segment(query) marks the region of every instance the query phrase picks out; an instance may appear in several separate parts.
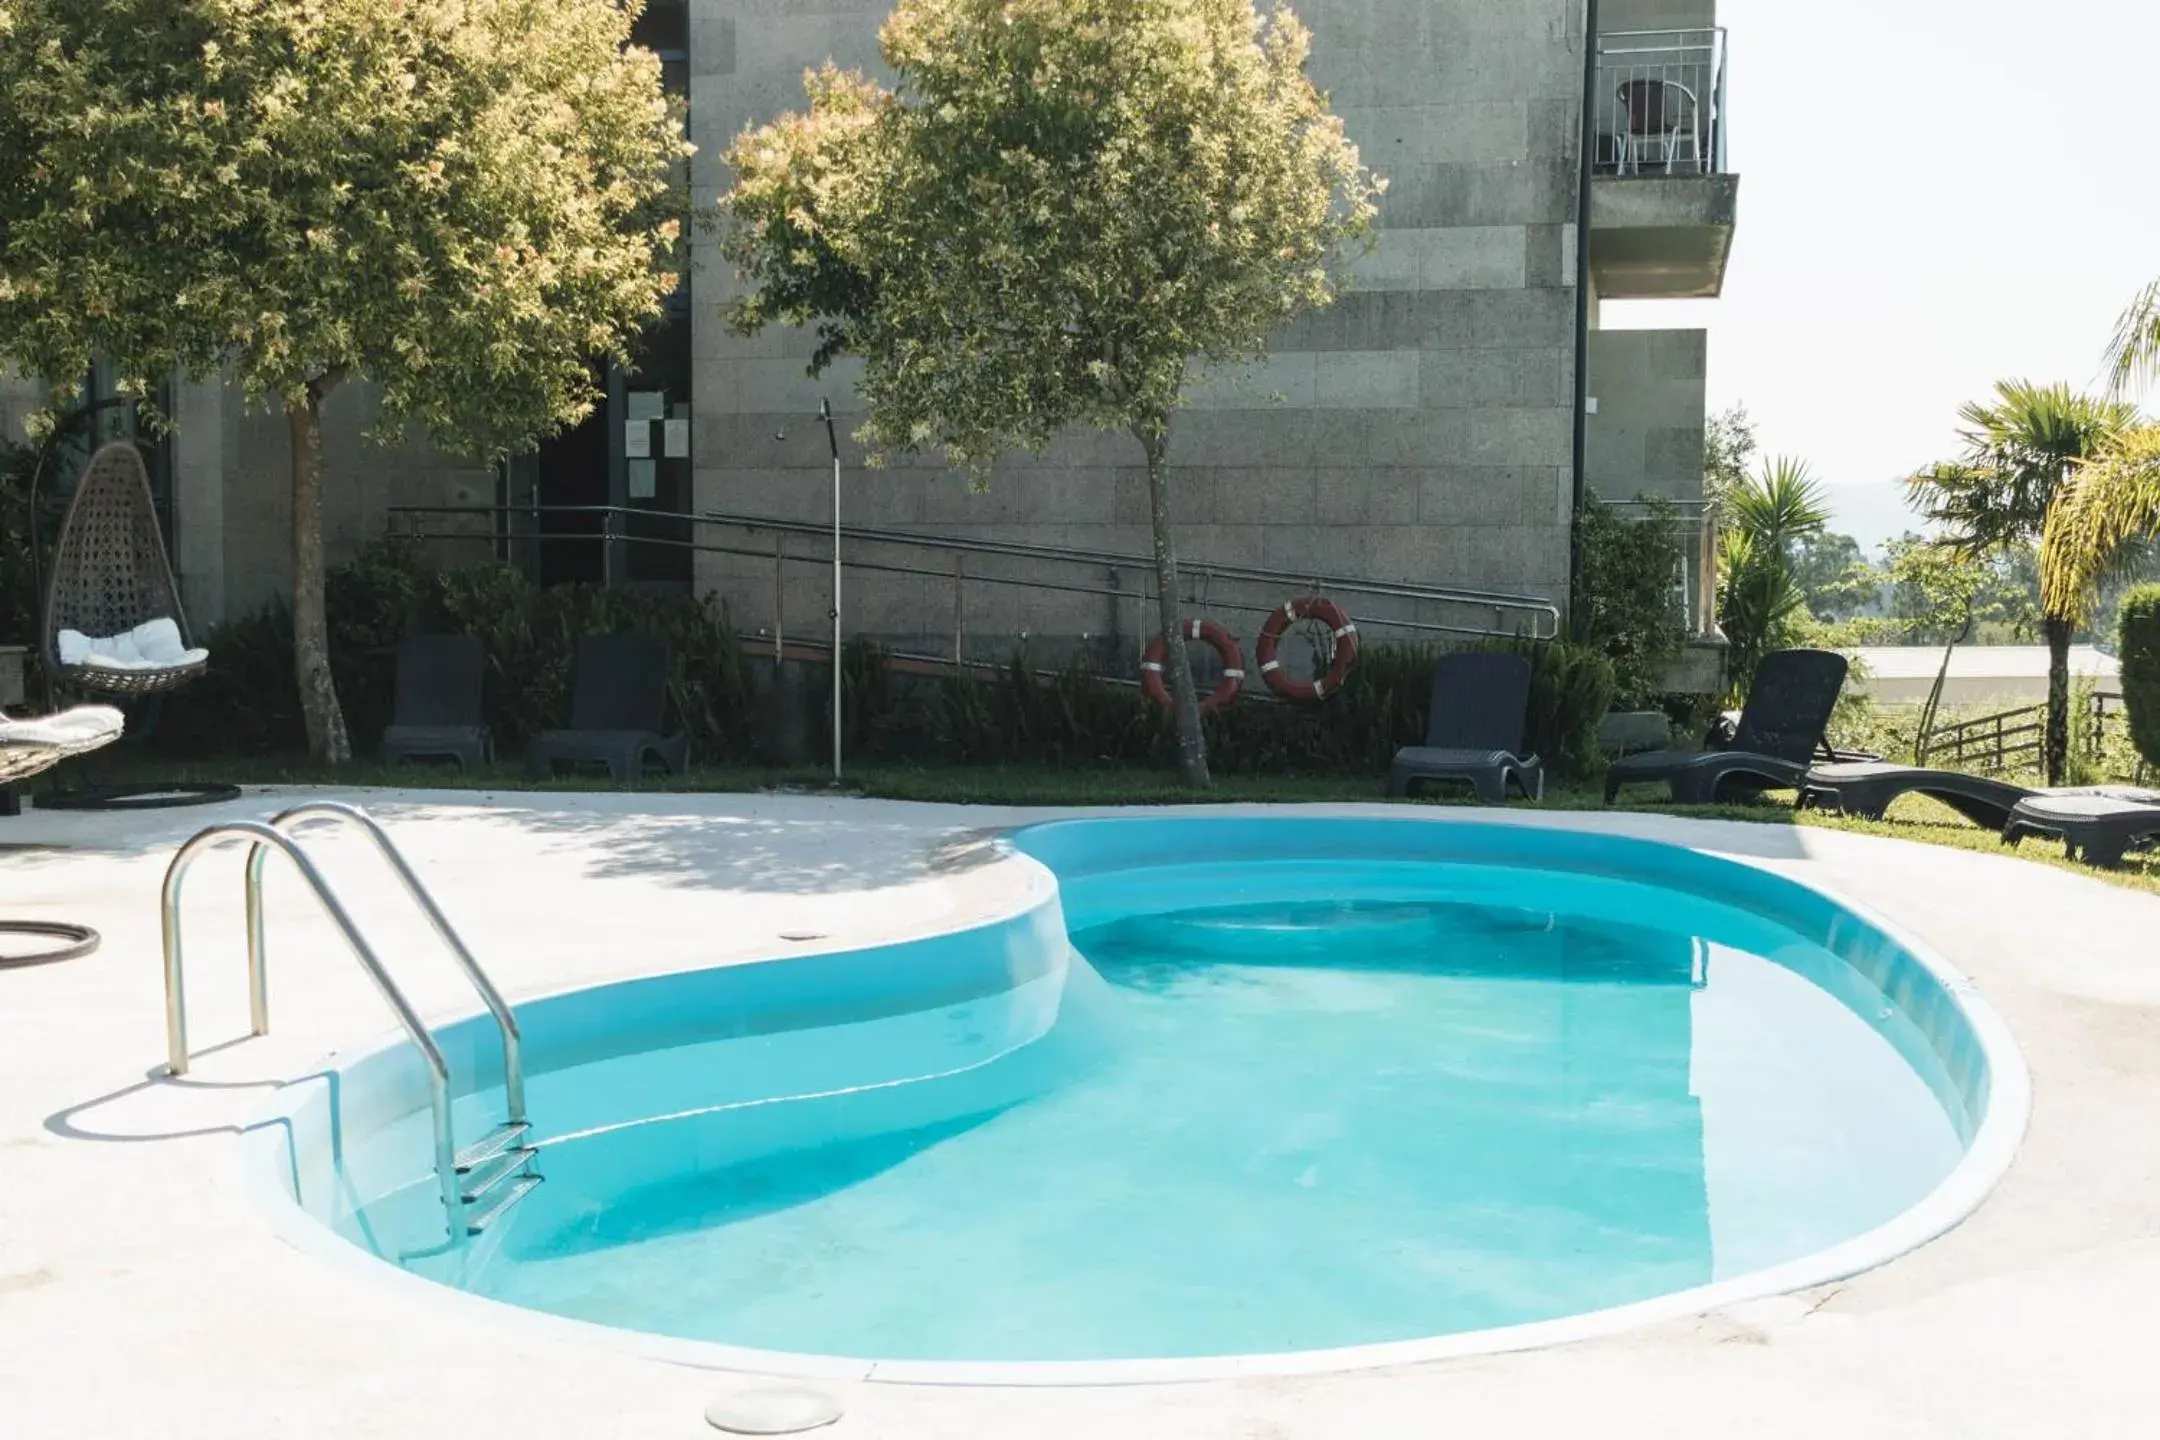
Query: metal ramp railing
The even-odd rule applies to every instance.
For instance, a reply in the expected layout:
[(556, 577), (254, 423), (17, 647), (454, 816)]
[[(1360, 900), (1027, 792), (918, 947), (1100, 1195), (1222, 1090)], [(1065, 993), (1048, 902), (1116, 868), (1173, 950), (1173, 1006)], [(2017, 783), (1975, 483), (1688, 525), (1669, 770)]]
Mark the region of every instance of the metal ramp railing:
[[(419, 544), (487, 548), (499, 563), (520, 563), (537, 575), (542, 546), (592, 547), (598, 580), (609, 587), (635, 578), (627, 556), (675, 554), (686, 568), (694, 556), (730, 557), (739, 564), (728, 580), (730, 599), (749, 604), (769, 576), (773, 609), (770, 639), (780, 646), (788, 575), (808, 568), (824, 575), (834, 564), (832, 524), (720, 512), (668, 513), (621, 506), (534, 505), (392, 506), (387, 511), (389, 536)], [(1140, 616), (1128, 635), (1132, 657), (1152, 632), (1153, 558), (1137, 553), (845, 524), (837, 527), (844, 572), (917, 580), (932, 588), (949, 587), (949, 606), (924, 604), (917, 615), (885, 618), (926, 638), (950, 639), (956, 664), (963, 658), (969, 595), (1021, 592), (1057, 596), (1076, 606), (1097, 602), (1112, 616), (1129, 606)], [(1418, 641), (1485, 636), (1554, 639), (1561, 631), (1559, 609), (1541, 596), (1260, 566), (1189, 556), (1180, 563), (1182, 602), (1205, 609), (1264, 617), (1294, 591), (1325, 591), (1353, 609), (1362, 633)], [(917, 649), (880, 635), (888, 649)], [(820, 620), (830, 617), (823, 599), (814, 608)], [(1075, 627), (1099, 627), (1099, 622), (1074, 618)]]
[[(538, 1148), (524, 1143), (531, 1127), (525, 1110), (520, 1033), (512, 1010), (381, 826), (358, 807), (332, 802), (310, 802), (281, 813), (270, 822), (236, 821), (209, 826), (184, 843), (169, 866), (160, 892), (169, 1074), (188, 1073), (181, 910), (184, 881), (195, 860), (208, 850), (240, 840), (249, 844), (245, 898), (252, 1035), (269, 1034), (267, 939), (262, 902), (263, 869), (271, 849), (286, 854), (421, 1054), (427, 1073), (431, 1108), (433, 1163), (451, 1242), (485, 1231), (544, 1178), (534, 1169)], [(290, 832), (311, 819), (341, 820), (362, 827), (449, 950), (496, 1020), (502, 1043), (506, 1104), (505, 1121), (463, 1151), (455, 1146), (447, 1058), (319, 868)]]

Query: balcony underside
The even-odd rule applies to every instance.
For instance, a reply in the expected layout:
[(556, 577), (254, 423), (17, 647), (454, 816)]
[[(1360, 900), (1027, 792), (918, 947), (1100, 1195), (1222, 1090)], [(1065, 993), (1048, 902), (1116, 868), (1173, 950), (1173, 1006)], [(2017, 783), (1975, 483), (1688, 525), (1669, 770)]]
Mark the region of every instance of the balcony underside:
[(1738, 176), (1683, 174), (1679, 175), (1599, 176), (1592, 184), (1592, 233), (1590, 262), (1599, 299), (1716, 298), (1722, 288), (1736, 223)]

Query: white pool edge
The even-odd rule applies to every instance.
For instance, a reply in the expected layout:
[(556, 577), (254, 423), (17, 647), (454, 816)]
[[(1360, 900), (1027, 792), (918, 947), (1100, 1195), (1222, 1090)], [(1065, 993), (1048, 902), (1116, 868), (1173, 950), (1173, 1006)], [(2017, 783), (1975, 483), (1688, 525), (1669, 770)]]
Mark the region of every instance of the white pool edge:
[[(1549, 1320), (1410, 1340), (1282, 1353), (1107, 1361), (955, 1362), (874, 1359), (772, 1351), (664, 1336), (526, 1309), (440, 1284), (367, 1253), (309, 1214), (247, 1152), (255, 1133), (289, 1109), (285, 1102), (268, 1106), (234, 1142), (248, 1195), (280, 1238), (367, 1284), (398, 1287), (422, 1303), (462, 1306), (473, 1321), (534, 1337), (591, 1343), (690, 1368), (804, 1379), (920, 1386), (1065, 1387), (1152, 1385), (1353, 1372), (1553, 1347), (1708, 1314), (1728, 1307), (1835, 1283), (1893, 1261), (1954, 1229), (1981, 1205), (2013, 1164), (2031, 1114), (2031, 1075), (2007, 1025), (1966, 974), (1902, 926), (1828, 885), (1795, 878), (1746, 857), (1726, 854), (1718, 859), (1766, 870), (1823, 897), (1876, 928), (1943, 986), (1972, 1032), (1989, 1069), (1989, 1103), (1959, 1163), (1925, 1198), (1886, 1223), (1832, 1247), (1767, 1269), (1633, 1303)], [(1024, 900), (936, 933), (944, 936), (1008, 922), (1058, 894), (1056, 875), (1030, 856), (1010, 850), (1007, 858), (1034, 870)], [(342, 1065), (406, 1042), (400, 1031), (324, 1058)], [(739, 963), (768, 964), (856, 947), (837, 945), (774, 954)]]

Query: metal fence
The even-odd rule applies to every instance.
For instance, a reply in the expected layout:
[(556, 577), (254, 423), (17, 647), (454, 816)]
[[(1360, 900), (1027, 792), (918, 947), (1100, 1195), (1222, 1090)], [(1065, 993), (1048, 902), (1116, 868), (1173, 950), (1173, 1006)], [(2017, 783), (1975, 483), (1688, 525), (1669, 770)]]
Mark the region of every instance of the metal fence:
[[(1916, 748), (1918, 762), (1992, 773), (2041, 769), (2048, 707), (2044, 703), (2007, 710), (1939, 726), (1919, 738)], [(2072, 724), (2083, 723), (2090, 752), (2098, 756), (2104, 750), (2109, 722), (2124, 717), (2123, 696), (2113, 692), (2090, 693), (2083, 716), (2072, 715)]]
[(1621, 176), (1727, 173), (1726, 126), (1727, 31), (1722, 28), (1630, 31), (1605, 34), (1598, 37), (1597, 173)]

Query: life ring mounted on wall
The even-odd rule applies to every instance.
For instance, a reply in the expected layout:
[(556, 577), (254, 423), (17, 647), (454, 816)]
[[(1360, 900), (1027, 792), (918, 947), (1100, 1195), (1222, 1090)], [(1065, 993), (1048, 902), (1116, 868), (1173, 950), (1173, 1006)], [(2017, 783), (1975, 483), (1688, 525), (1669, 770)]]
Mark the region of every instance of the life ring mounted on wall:
[[(1222, 660), (1222, 674), (1213, 691), (1200, 701), (1199, 708), (1203, 714), (1216, 713), (1231, 704), (1241, 691), (1246, 672), (1244, 654), (1236, 639), (1221, 625), (1211, 620), (1185, 621), (1181, 627), (1186, 639), (1200, 641), (1210, 646)], [(1149, 700), (1166, 710), (1172, 708), (1173, 700), (1165, 680), (1165, 669), (1168, 647), (1163, 635), (1159, 634), (1148, 643), (1141, 664), (1141, 688)]]
[[(1315, 703), (1340, 690), (1357, 657), (1359, 645), (1357, 627), (1345, 611), (1331, 600), (1316, 595), (1293, 598), (1271, 612), (1260, 634), (1256, 652), (1262, 679), (1275, 694), (1291, 702)], [(1332, 631), (1333, 647), (1327, 672), (1316, 680), (1299, 680), (1286, 673), (1277, 657), (1279, 644), (1291, 625), (1304, 620), (1318, 621)]]

